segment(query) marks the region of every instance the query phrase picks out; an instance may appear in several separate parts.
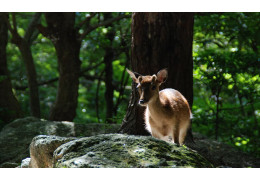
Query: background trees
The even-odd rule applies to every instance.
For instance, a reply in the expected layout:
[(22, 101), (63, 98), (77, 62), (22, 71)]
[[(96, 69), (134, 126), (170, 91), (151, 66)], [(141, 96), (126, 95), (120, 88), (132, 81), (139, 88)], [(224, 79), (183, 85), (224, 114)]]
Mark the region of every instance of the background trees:
[(38, 32), (36, 32), (36, 27), (35, 27), (39, 21), (41, 14), (42, 13), (35, 13), (28, 24), (27, 27), (23, 27), (23, 33), (19, 33), (17, 29), (17, 26), (22, 26), (18, 24), (17, 23), (16, 13), (12, 13), (12, 15), (10, 18), (10, 22), (7, 17), (5, 19), (12, 37), (11, 42), (17, 46), (21, 54), (26, 70), (26, 74), (28, 82), (29, 91), (30, 107), (30, 111), (31, 115), (36, 117), (40, 117), (40, 105), (38, 88), (37, 75), (36, 69), (35, 67), (31, 49), (32, 42), (37, 38), (38, 34)]
[[(125, 116), (131, 92), (131, 82), (124, 70), (130, 65), (131, 37), (131, 20), (134, 24), (143, 20), (144, 26), (140, 37), (135, 37), (133, 44), (140, 45), (133, 47), (131, 66), (135, 71), (145, 74), (155, 73), (160, 69), (168, 66), (172, 79), (168, 79), (166, 87), (172, 87), (180, 90), (191, 103), (194, 115), (193, 130), (208, 136), (230, 144), (247, 152), (253, 152), (259, 156), (259, 141), (260, 105), (259, 96), (260, 90), (259, 65), (259, 13), (194, 13), (194, 26), (192, 25), (193, 15), (186, 13), (161, 13), (157, 19), (156, 13), (140, 14), (132, 19), (130, 13), (21, 13), (7, 13), (4, 22), (1, 15), (1, 63), (5, 63), (4, 59), (5, 51), (7, 63), (0, 67), (2, 72), (6, 73), (8, 68), (11, 85), (2, 85), (7, 82), (0, 78), (1, 92), (0, 102), (12, 102), (5, 99), (13, 93), (18, 100), (24, 116), (32, 115), (47, 119), (51, 116), (53, 120), (67, 120), (82, 123), (96, 122), (101, 123), (121, 123)], [(12, 106), (17, 115), (12, 116), (8, 121), (6, 116), (1, 116), (0, 122), (4, 124), (21, 115), (17, 101), (13, 101)], [(193, 79), (192, 75), (191, 45), (186, 43), (192, 41), (192, 27), (193, 27)], [(32, 101), (37, 102), (37, 98), (30, 93), (37, 93), (32, 88), (38, 89), (39, 106), (32, 106)], [(2, 30), (5, 26), (9, 27), (8, 39)], [(24, 44), (18, 46), (14, 39), (26, 40)], [(7, 111), (2, 111), (5, 103), (0, 103), (0, 115)], [(35, 74), (27, 74), (31, 71), (28, 65), (35, 69)], [(149, 32), (155, 41), (149, 39)], [(193, 86), (193, 104), (192, 101), (192, 84)], [(174, 22), (170, 27), (169, 20)], [(166, 62), (162, 59), (172, 59)], [(9, 91), (2, 91), (8, 87)], [(37, 107), (38, 111), (31, 108)], [(148, 22), (154, 25), (149, 26)]]
[(194, 102), (193, 111), (194, 115), (193, 127), (206, 134), (222, 141), (228, 142), (241, 149), (251, 152), (259, 152), (259, 100), (260, 86), (259, 71), (260, 67), (259, 58), (259, 39), (260, 27), (255, 23), (259, 23), (260, 13), (220, 13), (216, 14), (196, 15), (194, 28), (194, 48), (193, 52), (194, 66)]
[(17, 100), (12, 91), (12, 86), (10, 78), (10, 75), (7, 67), (7, 63), (6, 50), (8, 39), (8, 29), (6, 19), (9, 15), (6, 13), (0, 13), (0, 126), (4, 126), (2, 125), (8, 123), (13, 119), (18, 118), (22, 116), (22, 112), (19, 104)]

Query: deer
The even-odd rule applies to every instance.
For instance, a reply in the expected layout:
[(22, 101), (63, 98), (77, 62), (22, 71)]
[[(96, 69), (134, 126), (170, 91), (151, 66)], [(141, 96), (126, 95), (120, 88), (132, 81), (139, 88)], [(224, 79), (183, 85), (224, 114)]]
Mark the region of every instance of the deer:
[(145, 127), (150, 134), (155, 138), (159, 139), (179, 145), (183, 145), (184, 143), (187, 132), (190, 127), (191, 123), (192, 114), (188, 102), (182, 94), (178, 91), (174, 89), (170, 88), (159, 90), (160, 85), (165, 82), (168, 76), (168, 70), (164, 69), (160, 70), (155, 76), (155, 74), (151, 76), (149, 75), (144, 76), (139, 74), (140, 73), (133, 72), (128, 69), (126, 70), (132, 79), (137, 85), (138, 92), (140, 97), (138, 103), (140, 106), (145, 106), (144, 117), (145, 123)]

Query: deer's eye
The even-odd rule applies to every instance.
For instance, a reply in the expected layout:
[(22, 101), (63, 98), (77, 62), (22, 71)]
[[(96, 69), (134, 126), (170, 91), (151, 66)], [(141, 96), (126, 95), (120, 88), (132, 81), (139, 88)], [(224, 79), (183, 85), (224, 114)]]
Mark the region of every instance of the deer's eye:
[(156, 89), (156, 86), (154, 85), (152, 85), (151, 89), (154, 90)]

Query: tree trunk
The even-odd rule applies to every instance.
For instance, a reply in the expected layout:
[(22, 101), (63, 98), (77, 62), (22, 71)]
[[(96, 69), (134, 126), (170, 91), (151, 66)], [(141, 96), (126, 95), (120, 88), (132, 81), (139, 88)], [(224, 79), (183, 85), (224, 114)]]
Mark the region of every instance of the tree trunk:
[(113, 73), (112, 61), (113, 59), (113, 51), (111, 47), (107, 47), (106, 49), (106, 53), (104, 58), (105, 66), (105, 74), (106, 74), (105, 78), (106, 92), (105, 90), (106, 108), (106, 122), (108, 123), (112, 123), (113, 113), (113, 108), (114, 106), (113, 102), (114, 90), (112, 82), (114, 80), (112, 79)]
[[(132, 18), (132, 53), (131, 64), (132, 70), (143, 75), (149, 75), (156, 74), (161, 69), (168, 68), (168, 78), (166, 83), (162, 84), (161, 89), (168, 88), (173, 88), (181, 92), (187, 99), (192, 108), (193, 96), (193, 68), (192, 53), (193, 31), (193, 13), (133, 13)], [(120, 132), (124, 133), (145, 135), (148, 134), (144, 127), (144, 120), (143, 118), (144, 108), (137, 105), (139, 96), (133, 83), (131, 97), (125, 118), (121, 126)]]
[(18, 102), (12, 91), (12, 87), (7, 66), (6, 48), (8, 40), (8, 31), (7, 24), (5, 18), (7, 18), (9, 14), (5, 13), (0, 13), (0, 123), (5, 122), (3, 123), (8, 123), (12, 120), (18, 118), (22, 116), (22, 112)]
[(32, 116), (36, 117), (40, 117), (40, 106), (39, 93), (37, 79), (37, 75), (36, 70), (33, 59), (31, 50), (30, 45), (25, 39), (21, 38), (19, 43), (17, 44), (22, 56), (22, 58), (26, 67), (28, 82), (29, 91), (30, 95), (30, 111)]
[(79, 57), (81, 42), (79, 39), (79, 35), (75, 27), (75, 13), (45, 13), (45, 17), (47, 22), (48, 28), (39, 27), (40, 32), (41, 32), (52, 41), (55, 47), (57, 55), (58, 60), (59, 74), (59, 81), (56, 101), (50, 113), (50, 120), (55, 121), (72, 121), (76, 115), (76, 111), (78, 100), (78, 91), (79, 81), (80, 67), (81, 63)]
[(40, 104), (38, 87), (37, 78), (36, 67), (35, 69), (34, 61), (32, 56), (31, 47), (31, 42), (37, 37), (36, 35), (33, 39), (32, 36), (35, 31), (35, 25), (39, 20), (41, 15), (40, 13), (36, 13), (32, 19), (26, 31), (25, 37), (22, 37), (18, 34), (16, 24), (16, 20), (15, 13), (13, 13), (12, 15), (13, 27), (14, 25), (13, 30), (10, 25), (9, 23), (9, 29), (12, 34), (12, 43), (14, 43), (18, 47), (25, 65), (26, 69), (30, 98), (30, 111), (31, 115), (36, 117), (40, 117)]
[[(111, 31), (110, 29), (106, 35), (106, 37), (109, 41), (108, 45), (105, 48), (105, 54), (104, 58), (105, 68), (105, 83), (106, 89), (105, 93), (106, 105), (106, 122), (109, 123), (113, 123), (112, 119), (113, 117), (113, 109), (114, 105), (113, 100), (114, 95), (113, 78), (113, 70), (112, 63), (114, 56), (114, 51), (112, 46), (115, 33), (112, 27)], [(104, 20), (106, 20), (112, 18), (111, 13), (104, 13)]]

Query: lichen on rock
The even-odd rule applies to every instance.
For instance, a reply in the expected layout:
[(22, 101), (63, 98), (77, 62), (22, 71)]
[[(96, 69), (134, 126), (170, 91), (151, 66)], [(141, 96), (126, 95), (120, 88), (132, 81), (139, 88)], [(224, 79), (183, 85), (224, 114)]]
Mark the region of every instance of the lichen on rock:
[(176, 145), (159, 140), (152, 137), (117, 134), (105, 134), (95, 136), (77, 139), (64, 144), (63, 144), (54, 151), (54, 167), (78, 168), (80, 167), (87, 168), (91, 167), (96, 168), (103, 168), (105, 167), (110, 168), (114, 167), (127, 168), (141, 167), (146, 168), (157, 167), (155, 168), (168, 167), (213, 167), (207, 160), (195, 152), (185, 147), (177, 147)]

